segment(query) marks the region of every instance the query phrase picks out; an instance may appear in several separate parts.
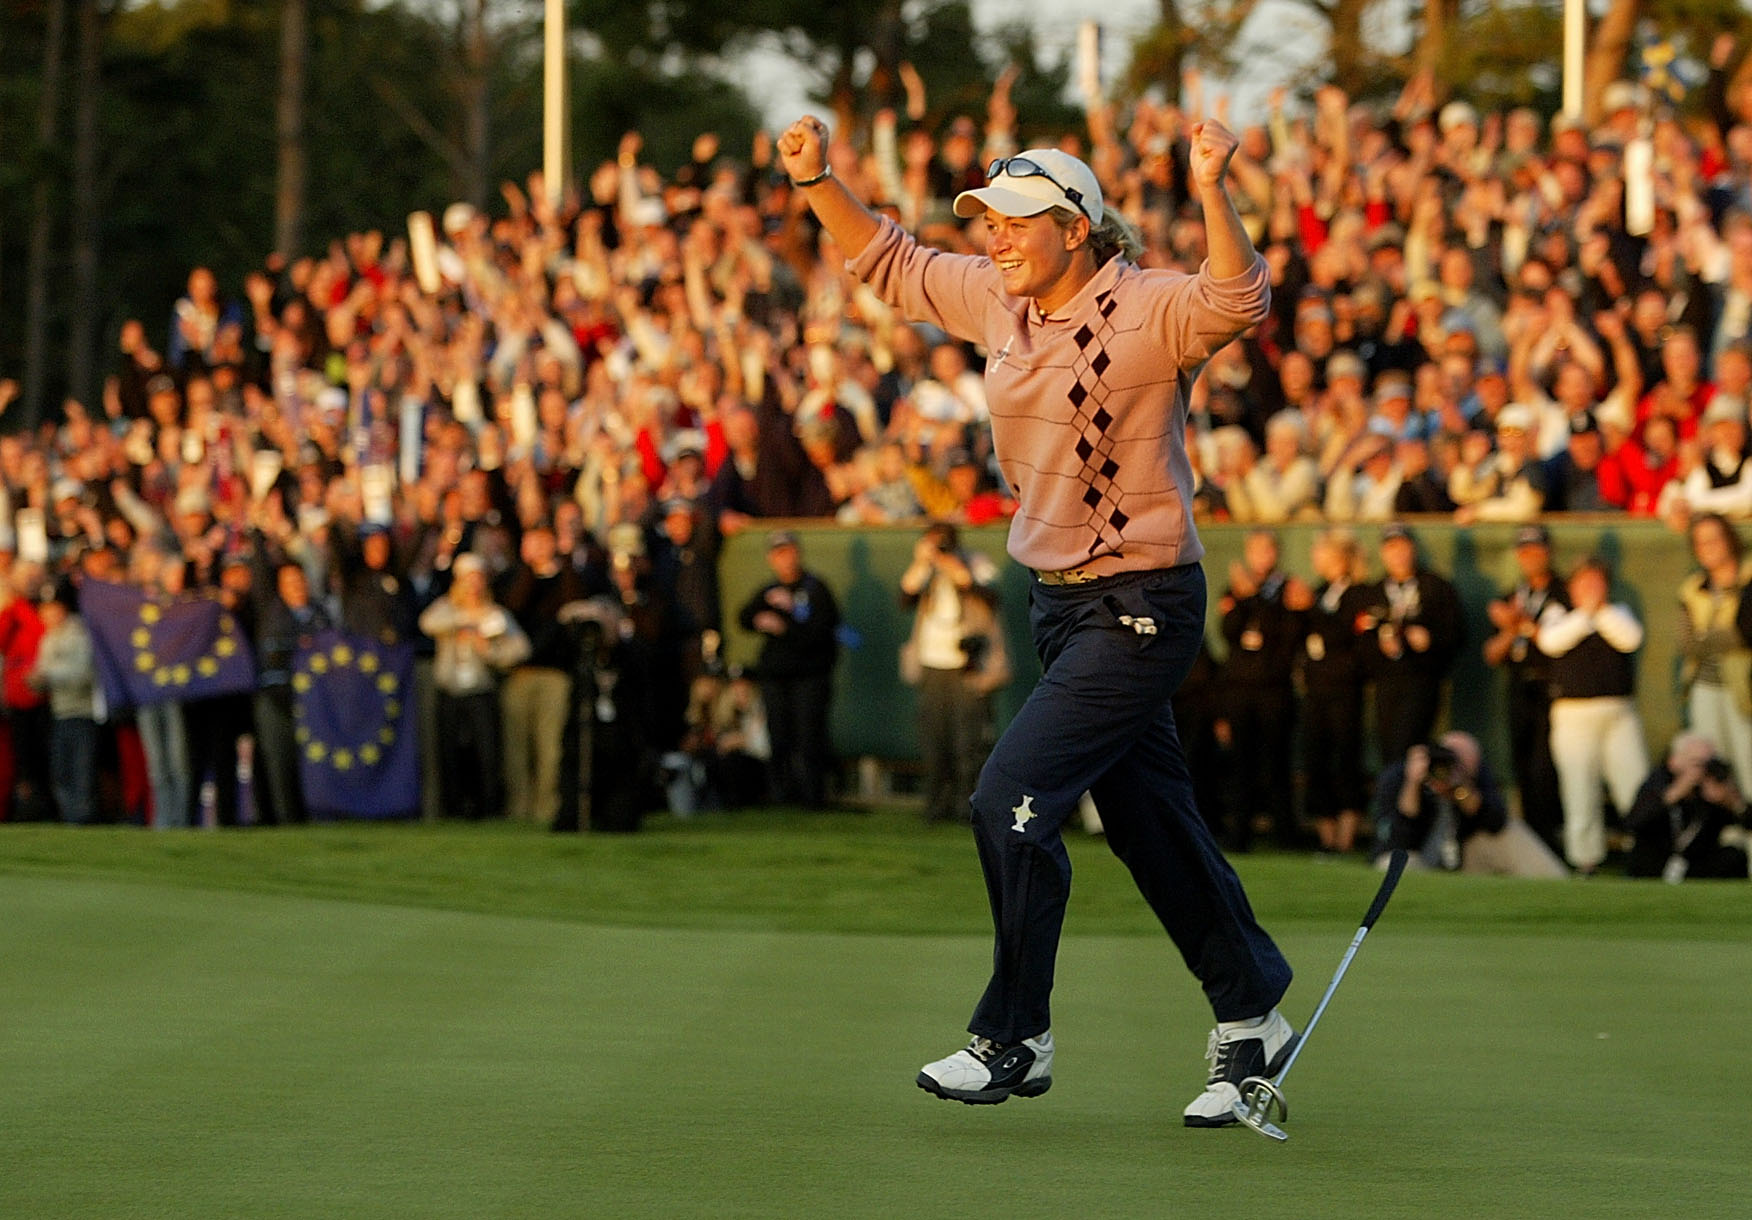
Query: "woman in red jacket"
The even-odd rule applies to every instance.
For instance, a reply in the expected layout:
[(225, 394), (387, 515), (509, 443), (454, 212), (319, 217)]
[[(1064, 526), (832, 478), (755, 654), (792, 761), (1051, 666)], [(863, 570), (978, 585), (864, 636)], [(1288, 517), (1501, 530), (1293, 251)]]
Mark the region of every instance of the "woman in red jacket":
[(51, 722), (45, 693), (31, 687), (27, 679), (36, 663), (38, 649), (45, 630), (36, 608), (35, 594), (43, 579), (42, 569), (34, 563), (19, 562), (0, 584), (0, 700), (4, 703), (11, 756), (0, 769), (0, 821), (12, 818), (16, 799), (16, 814), (21, 821), (52, 817), (49, 805), (49, 739)]
[(1599, 466), (1598, 479), (1603, 498), (1609, 503), (1640, 516), (1655, 516), (1662, 489), (1677, 475), (1679, 439), (1673, 418), (1665, 415), (1651, 415), (1615, 450), (1604, 458)]

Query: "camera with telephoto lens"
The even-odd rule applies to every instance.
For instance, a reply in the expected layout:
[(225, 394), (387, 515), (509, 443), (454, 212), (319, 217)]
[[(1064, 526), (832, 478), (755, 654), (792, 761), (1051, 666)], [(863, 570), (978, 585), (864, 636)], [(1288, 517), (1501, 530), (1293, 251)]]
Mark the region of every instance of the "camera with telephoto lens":
[(1725, 760), (1719, 757), (1712, 757), (1704, 764), (1703, 771), (1704, 778), (1717, 783), (1723, 783), (1729, 781), (1732, 777), (1732, 770), (1730, 764)]
[(1458, 757), (1452, 749), (1441, 745), (1430, 745), (1428, 749), (1428, 766), (1426, 774), (1427, 782), (1433, 785), (1447, 785), (1453, 782), (1457, 772), (1462, 771)]

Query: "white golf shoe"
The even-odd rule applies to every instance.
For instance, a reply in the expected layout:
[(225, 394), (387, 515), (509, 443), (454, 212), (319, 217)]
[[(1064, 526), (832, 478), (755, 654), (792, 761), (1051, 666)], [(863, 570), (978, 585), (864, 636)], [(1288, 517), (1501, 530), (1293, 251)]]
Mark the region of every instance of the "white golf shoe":
[(1285, 1019), (1275, 1009), (1264, 1016), (1247, 1021), (1220, 1022), (1210, 1035), (1205, 1056), (1211, 1066), (1205, 1090), (1187, 1106), (1184, 1112), (1184, 1124), (1189, 1127), (1220, 1127), (1235, 1123), (1234, 1105), (1239, 1099), (1239, 1085), (1252, 1076), (1271, 1077), (1279, 1070), (1293, 1048), (1298, 1037)]
[(1045, 1093), (1052, 1086), (1051, 1068), (1054, 1051), (1050, 1032), (1008, 1046), (976, 1035), (966, 1048), (922, 1068), (916, 1080), (917, 1086), (941, 1098), (972, 1104), (999, 1104), (1011, 1096), (1034, 1097)]

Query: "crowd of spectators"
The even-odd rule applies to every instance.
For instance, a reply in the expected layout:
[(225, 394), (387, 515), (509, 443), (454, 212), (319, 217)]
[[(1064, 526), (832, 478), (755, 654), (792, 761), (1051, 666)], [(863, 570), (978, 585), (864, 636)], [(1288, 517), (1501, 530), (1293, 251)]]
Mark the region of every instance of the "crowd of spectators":
[[(51, 801), (44, 688), (27, 680), (44, 626), (38, 596), (73, 605), (70, 582), (126, 579), (169, 595), (208, 590), (245, 616), (258, 648), (257, 752), (285, 734), (287, 648), (311, 624), (330, 622), (420, 648), (426, 721), (459, 745), (444, 775), (426, 758), (425, 806), (555, 821), (559, 708), (586, 670), (640, 674), (594, 693), (600, 705), (627, 698), (653, 785), (724, 719), (736, 741), (763, 739), (719, 652), (718, 544), (761, 518), (832, 518), (846, 524), (1002, 521), (1015, 505), (995, 476), (978, 351), (900, 319), (854, 281), (784, 179), (764, 134), (744, 156), (703, 134), (677, 173), (660, 175), (634, 134), (558, 203), (538, 176), (505, 187), (492, 215), (463, 204), (411, 220), (406, 237), (356, 233), (314, 257), (269, 260), (232, 292), (197, 267), (165, 328), (129, 320), (101, 403), (68, 402), (55, 426), (0, 436), (0, 562), (15, 627), (3, 632), (11, 757), (0, 791), (28, 811)], [(1271, 317), (1214, 358), (1193, 388), (1190, 430), (1203, 520), (1385, 522), (1420, 513), (1527, 524), (1555, 511), (1752, 517), (1746, 410), (1752, 383), (1752, 97), (1729, 90), (1736, 46), (1716, 41), (1701, 109), (1672, 114), (1623, 81), (1608, 88), (1597, 126), (1522, 109), (1484, 113), (1417, 76), (1390, 105), (1360, 104), (1325, 86), (1301, 112), (1274, 94), (1267, 123), (1245, 128), (1232, 171), (1239, 208), (1273, 275)], [(956, 221), (947, 203), (1023, 140), (1005, 76), (981, 116), (955, 116), (934, 133), (915, 87), (906, 111), (836, 135), (829, 155), (839, 178), (928, 243), (977, 252), (980, 221)], [(1184, 108), (1140, 100), (1126, 112), (1091, 105), (1085, 130), (1050, 134), (1097, 169), (1107, 196), (1147, 237), (1146, 264), (1193, 271), (1203, 259), (1202, 227), (1186, 186), (1186, 137), (1204, 103), (1190, 95)], [(94, 748), (111, 760), (108, 806), (138, 817), (150, 802), (234, 819), (236, 796), (204, 786), (236, 751), (240, 716), (196, 707)], [(288, 776), (262, 757), (261, 814), (301, 816)], [(561, 622), (560, 607), (593, 600), (610, 609)]]

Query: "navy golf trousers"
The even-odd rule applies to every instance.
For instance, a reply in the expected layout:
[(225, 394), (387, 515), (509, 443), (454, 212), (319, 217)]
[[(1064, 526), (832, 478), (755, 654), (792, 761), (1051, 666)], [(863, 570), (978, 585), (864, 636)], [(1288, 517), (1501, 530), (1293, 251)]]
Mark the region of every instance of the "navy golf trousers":
[(1202, 568), (1193, 563), (1166, 570), (1124, 574), (1077, 586), (1032, 585), (1029, 617), (1044, 676), (992, 751), (972, 799), (975, 834), (996, 930), (993, 975), (968, 1027), (971, 1033), (1008, 1044), (1050, 1028), (1050, 991), (1072, 871), (1060, 831), (1086, 789), (1096, 799), (1110, 849), (1120, 858), (1203, 988), (1218, 1020), (1248, 1019), (1270, 1011), (1287, 989), (1292, 971), (1256, 920), (1239, 882), (1196, 809), (1192, 781), (1177, 735), (1169, 699), (1193, 663), (1204, 627), (1207, 594)]

